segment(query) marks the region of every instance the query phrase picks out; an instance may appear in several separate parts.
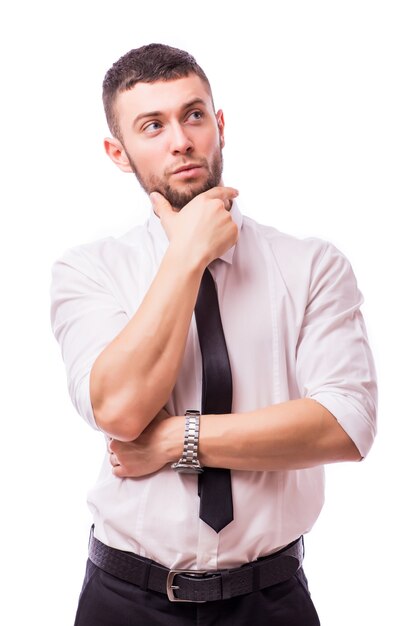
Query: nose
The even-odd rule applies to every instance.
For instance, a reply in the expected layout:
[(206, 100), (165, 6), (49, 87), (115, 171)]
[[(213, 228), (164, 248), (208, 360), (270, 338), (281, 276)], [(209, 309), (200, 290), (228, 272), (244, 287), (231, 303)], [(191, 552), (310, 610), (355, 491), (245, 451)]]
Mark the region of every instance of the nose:
[(181, 124), (179, 123), (172, 126), (171, 131), (171, 152), (174, 154), (185, 154), (190, 153), (193, 149), (193, 144), (190, 138)]

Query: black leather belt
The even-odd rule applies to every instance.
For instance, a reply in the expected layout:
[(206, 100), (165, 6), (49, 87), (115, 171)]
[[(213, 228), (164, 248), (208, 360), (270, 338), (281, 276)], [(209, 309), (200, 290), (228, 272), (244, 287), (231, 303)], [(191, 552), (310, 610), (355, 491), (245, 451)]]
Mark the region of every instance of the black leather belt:
[(89, 558), (97, 567), (118, 578), (136, 585), (144, 590), (150, 590), (166, 594), (171, 602), (204, 602), (225, 599), (253, 592), (285, 581), (292, 577), (302, 565), (304, 550), (302, 537), (275, 553), (233, 569), (210, 571), (169, 569), (151, 560), (134, 554), (109, 547), (98, 540), (92, 534), (89, 547)]

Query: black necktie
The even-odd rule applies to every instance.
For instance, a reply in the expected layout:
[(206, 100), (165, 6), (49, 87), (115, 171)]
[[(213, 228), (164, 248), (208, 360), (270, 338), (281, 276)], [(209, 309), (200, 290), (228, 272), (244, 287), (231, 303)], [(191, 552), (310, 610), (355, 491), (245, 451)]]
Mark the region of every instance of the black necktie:
[[(221, 320), (215, 284), (210, 272), (207, 267), (203, 275), (195, 308), (195, 315), (202, 357), (203, 376), (202, 381), (202, 414), (230, 414), (232, 407), (232, 380), (229, 360)], [(218, 532), (233, 520), (233, 507), (230, 470), (219, 468), (205, 468), (203, 473), (199, 475), (200, 518)]]

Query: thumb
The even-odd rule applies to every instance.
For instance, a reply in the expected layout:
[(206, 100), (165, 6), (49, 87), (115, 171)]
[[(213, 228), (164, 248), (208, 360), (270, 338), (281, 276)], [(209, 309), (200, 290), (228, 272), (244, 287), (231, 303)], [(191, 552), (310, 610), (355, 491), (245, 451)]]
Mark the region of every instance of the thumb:
[(156, 191), (152, 191), (149, 195), (152, 205), (154, 213), (161, 219), (167, 214), (171, 213), (173, 210), (171, 205), (167, 199), (160, 193)]

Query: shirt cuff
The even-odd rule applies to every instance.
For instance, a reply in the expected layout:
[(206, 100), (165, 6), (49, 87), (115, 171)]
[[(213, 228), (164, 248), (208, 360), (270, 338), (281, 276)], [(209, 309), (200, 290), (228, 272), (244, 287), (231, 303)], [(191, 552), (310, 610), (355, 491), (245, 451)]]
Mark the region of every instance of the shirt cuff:
[(73, 403), (77, 411), (93, 429), (100, 430), (96, 422), (91, 401), (90, 390), (90, 371), (78, 382), (73, 398)]
[(310, 396), (310, 397), (325, 407), (336, 419), (355, 444), (363, 459), (367, 456), (376, 435), (375, 419), (376, 413), (376, 407), (370, 408), (368, 412), (364, 412), (363, 407), (352, 397), (348, 397), (338, 393), (326, 392), (321, 392)]

